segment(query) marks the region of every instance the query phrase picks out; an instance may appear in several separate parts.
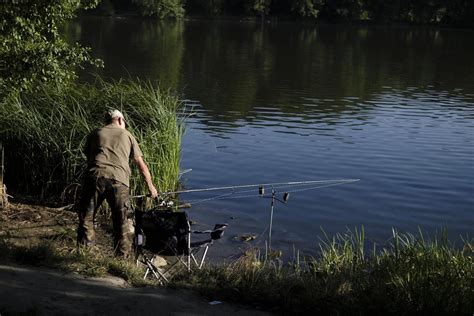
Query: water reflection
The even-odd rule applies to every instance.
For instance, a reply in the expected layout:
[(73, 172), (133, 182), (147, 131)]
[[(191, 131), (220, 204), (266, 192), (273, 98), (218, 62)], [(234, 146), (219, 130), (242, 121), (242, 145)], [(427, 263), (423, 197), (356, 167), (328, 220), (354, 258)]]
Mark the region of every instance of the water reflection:
[[(274, 245), (291, 253), (293, 244), (300, 249), (311, 249), (316, 244), (320, 226), (330, 235), (357, 226), (365, 226), (368, 238), (385, 241), (393, 227), (414, 232), (420, 226), (432, 233), (445, 225), (454, 237), (473, 231), (474, 184), (472, 178), (474, 171), (474, 52), (473, 31), (421, 28), (345, 26), (339, 25), (318, 26), (286, 23), (272, 24), (194, 21), (173, 23), (138, 19), (92, 19), (88, 18), (68, 27), (69, 37), (92, 47), (97, 56), (104, 59), (106, 67), (101, 74), (115, 79), (128, 76), (147, 78), (177, 90), (196, 113), (187, 123), (188, 130), (183, 143), (182, 166), (194, 170), (184, 184), (189, 187), (210, 187), (250, 183), (343, 178), (361, 178), (358, 184), (315, 191), (293, 196), (288, 206), (279, 208), (274, 221)], [(255, 199), (212, 201), (194, 206), (189, 213), (199, 222), (231, 221), (232, 234), (257, 233), (262, 239), (268, 222), (268, 203)], [(227, 242), (235, 243), (231, 234)]]
[[(133, 77), (147, 78), (157, 82), (165, 88), (176, 88), (180, 86), (184, 48), (184, 41), (183, 37), (184, 27), (183, 22), (170, 22), (135, 18), (101, 18), (85, 17), (75, 22), (68, 28), (75, 28), (75, 32), (67, 34), (70, 41), (79, 41), (86, 46), (92, 47), (93, 55), (104, 60), (106, 67), (99, 71), (100, 75), (110, 78), (119, 79), (123, 77)], [(91, 79), (86, 72), (81, 76), (85, 79)]]
[[(237, 23), (195, 23), (186, 26), (186, 60), (198, 60), (198, 63), (185, 63), (184, 76), (191, 74), (198, 77), (185, 79), (199, 82), (185, 91), (201, 102), (211, 116), (230, 110), (240, 113), (240, 118), (246, 118), (249, 111), (258, 105), (278, 108), (284, 113), (295, 114), (307, 110), (301, 98), (308, 97), (327, 101), (333, 107), (326, 107), (327, 111), (335, 113), (346, 110), (346, 104), (340, 100), (346, 97), (356, 97), (364, 101), (381, 92), (382, 87), (388, 86), (394, 89), (403, 90), (408, 87), (423, 87), (435, 83), (438, 89), (452, 89), (461, 83), (464, 88), (473, 91), (469, 84), (474, 79), (472, 69), (473, 63), (466, 51), (457, 49), (455, 43), (459, 41), (467, 43), (470, 33), (450, 41), (449, 32), (434, 31), (424, 30), (371, 28), (331, 26), (318, 28), (281, 24), (262, 27), (258, 25), (244, 25)], [(446, 61), (446, 57), (451, 55), (456, 58), (455, 62)], [(236, 115), (229, 115), (227, 119), (237, 119)]]
[(95, 54), (104, 60), (107, 66), (101, 73), (108, 77), (139, 76), (158, 81), (162, 86), (174, 88), (189, 98), (199, 101), (205, 119), (209, 120), (209, 129), (213, 128), (212, 121), (228, 122), (241, 120), (252, 121), (259, 108), (275, 108), (282, 114), (297, 115), (310, 113), (316, 109), (335, 114), (350, 111), (364, 111), (367, 105), (357, 106), (349, 100), (369, 101), (388, 87), (396, 90), (409, 92), (410, 87), (448, 91), (461, 88), (463, 95), (473, 95), (474, 70), (472, 31), (446, 30), (423, 28), (344, 26), (338, 25), (320, 26), (285, 23), (269, 24), (230, 22), (167, 22), (143, 19), (87, 18), (74, 24), (75, 31), (69, 37), (92, 47)]

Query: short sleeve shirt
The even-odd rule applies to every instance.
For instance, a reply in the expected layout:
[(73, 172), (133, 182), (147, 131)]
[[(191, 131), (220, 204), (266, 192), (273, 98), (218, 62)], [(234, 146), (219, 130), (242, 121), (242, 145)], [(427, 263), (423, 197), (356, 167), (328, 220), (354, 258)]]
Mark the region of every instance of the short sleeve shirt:
[(102, 177), (116, 180), (128, 186), (131, 173), (129, 162), (130, 158), (138, 157), (143, 155), (138, 143), (131, 133), (126, 130), (111, 124), (95, 130), (88, 136), (84, 150), (87, 158), (87, 175), (94, 177)]

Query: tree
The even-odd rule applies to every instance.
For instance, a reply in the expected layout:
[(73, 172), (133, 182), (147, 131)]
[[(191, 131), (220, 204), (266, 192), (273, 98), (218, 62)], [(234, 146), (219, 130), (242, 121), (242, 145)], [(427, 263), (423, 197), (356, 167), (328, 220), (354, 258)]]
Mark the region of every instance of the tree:
[(313, 0), (294, 0), (292, 4), (291, 11), (297, 15), (303, 17), (312, 17), (316, 18), (319, 12), (319, 9), (315, 4)]
[(149, 16), (155, 16), (161, 18), (179, 18), (183, 17), (184, 13), (183, 5), (181, 0), (132, 0), (140, 9), (142, 15)]
[(0, 44), (0, 53), (1, 69), (0, 88), (3, 93), (12, 89), (24, 90), (33, 87), (35, 82), (62, 82), (75, 78), (75, 68), (80, 67), (86, 63), (100, 66), (102, 61), (91, 59), (88, 48), (82, 47), (78, 44), (71, 46), (60, 36), (59, 27), (65, 22), (75, 16), (76, 10), (92, 8), (97, 4), (97, 0), (3, 0), (0, 5), (0, 13), (2, 17), (0, 24), (1, 37)]
[(245, 7), (247, 12), (252, 13), (260, 14), (262, 17), (269, 14), (270, 4), (271, 4), (271, 0), (245, 0)]

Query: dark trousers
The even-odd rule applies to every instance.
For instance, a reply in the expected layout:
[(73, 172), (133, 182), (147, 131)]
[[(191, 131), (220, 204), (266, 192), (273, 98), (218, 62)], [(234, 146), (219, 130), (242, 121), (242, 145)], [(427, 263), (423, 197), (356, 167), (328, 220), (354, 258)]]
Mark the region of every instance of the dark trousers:
[(134, 233), (133, 216), (133, 211), (130, 206), (129, 188), (125, 185), (113, 179), (99, 178), (85, 178), (83, 186), (83, 190), (78, 207), (79, 222), (77, 239), (78, 245), (91, 245), (95, 240), (94, 221), (95, 213), (105, 199), (111, 208), (113, 224), (115, 256), (126, 256), (130, 253)]

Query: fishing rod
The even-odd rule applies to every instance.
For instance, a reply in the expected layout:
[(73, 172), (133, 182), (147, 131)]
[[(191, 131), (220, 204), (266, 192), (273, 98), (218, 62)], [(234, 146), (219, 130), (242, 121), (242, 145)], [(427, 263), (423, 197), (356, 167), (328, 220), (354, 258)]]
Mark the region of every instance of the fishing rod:
[[(239, 191), (237, 192), (224, 193), (224, 194), (203, 199), (199, 199), (187, 201), (187, 203), (194, 204), (192, 205), (199, 204), (205, 202), (217, 200), (232, 199), (239, 199), (259, 197), (264, 197), (264, 186), (261, 191), (259, 186), (259, 193), (245, 194), (243, 193), (254, 192), (254, 190)], [(351, 182), (335, 182), (331, 183), (321, 184), (314, 186), (301, 188), (299, 189), (285, 190), (285, 193), (289, 193), (300, 192), (318, 189), (336, 186), (342, 185), (354, 182), (356, 181)], [(279, 186), (275, 186), (271, 189), (281, 188), (285, 188), (285, 186), (277, 187)]]
[[(258, 188), (258, 197), (271, 199), (270, 217), (268, 233), (268, 249), (271, 250), (272, 244), (272, 231), (275, 202), (280, 202), (287, 205), (290, 193), (295, 192), (299, 192), (333, 186), (346, 184), (360, 181), (360, 179), (337, 179), (335, 180), (317, 180), (303, 181), (281, 182), (258, 184), (252, 184), (229, 186), (215, 187), (199, 189), (191, 189), (176, 191), (172, 191), (160, 193), (160, 195), (169, 195), (185, 193), (207, 192), (211, 191), (228, 190), (251, 188)], [(200, 200), (192, 201), (188, 201), (195, 204), (213, 200), (224, 199), (240, 198), (255, 197), (255, 195), (237, 195), (244, 193), (251, 192), (254, 190), (247, 190), (235, 192), (225, 193), (218, 196)], [(289, 187), (306, 186), (313, 185), (310, 187), (295, 189), (284, 192), (282, 199), (276, 198), (276, 188)], [(271, 186), (271, 196), (265, 196), (265, 186)], [(174, 205), (172, 201), (169, 202), (163, 201), (161, 205), (166, 206)], [(140, 198), (150, 196), (149, 194), (145, 195), (133, 196), (133, 198)], [(238, 196), (231, 196), (235, 194)]]
[[(252, 184), (229, 186), (216, 187), (197, 189), (191, 189), (175, 191), (161, 192), (160, 195), (169, 195), (186, 193), (207, 192), (211, 191), (228, 190), (262, 187), (269, 186), (273, 187), (285, 185), (286, 186), (297, 186), (315, 184), (350, 183), (360, 181), (360, 179), (338, 179), (334, 180), (318, 180), (302, 181), (282, 182), (259, 184)], [(133, 198), (142, 198), (150, 195), (146, 194), (142, 195), (133, 196)]]

